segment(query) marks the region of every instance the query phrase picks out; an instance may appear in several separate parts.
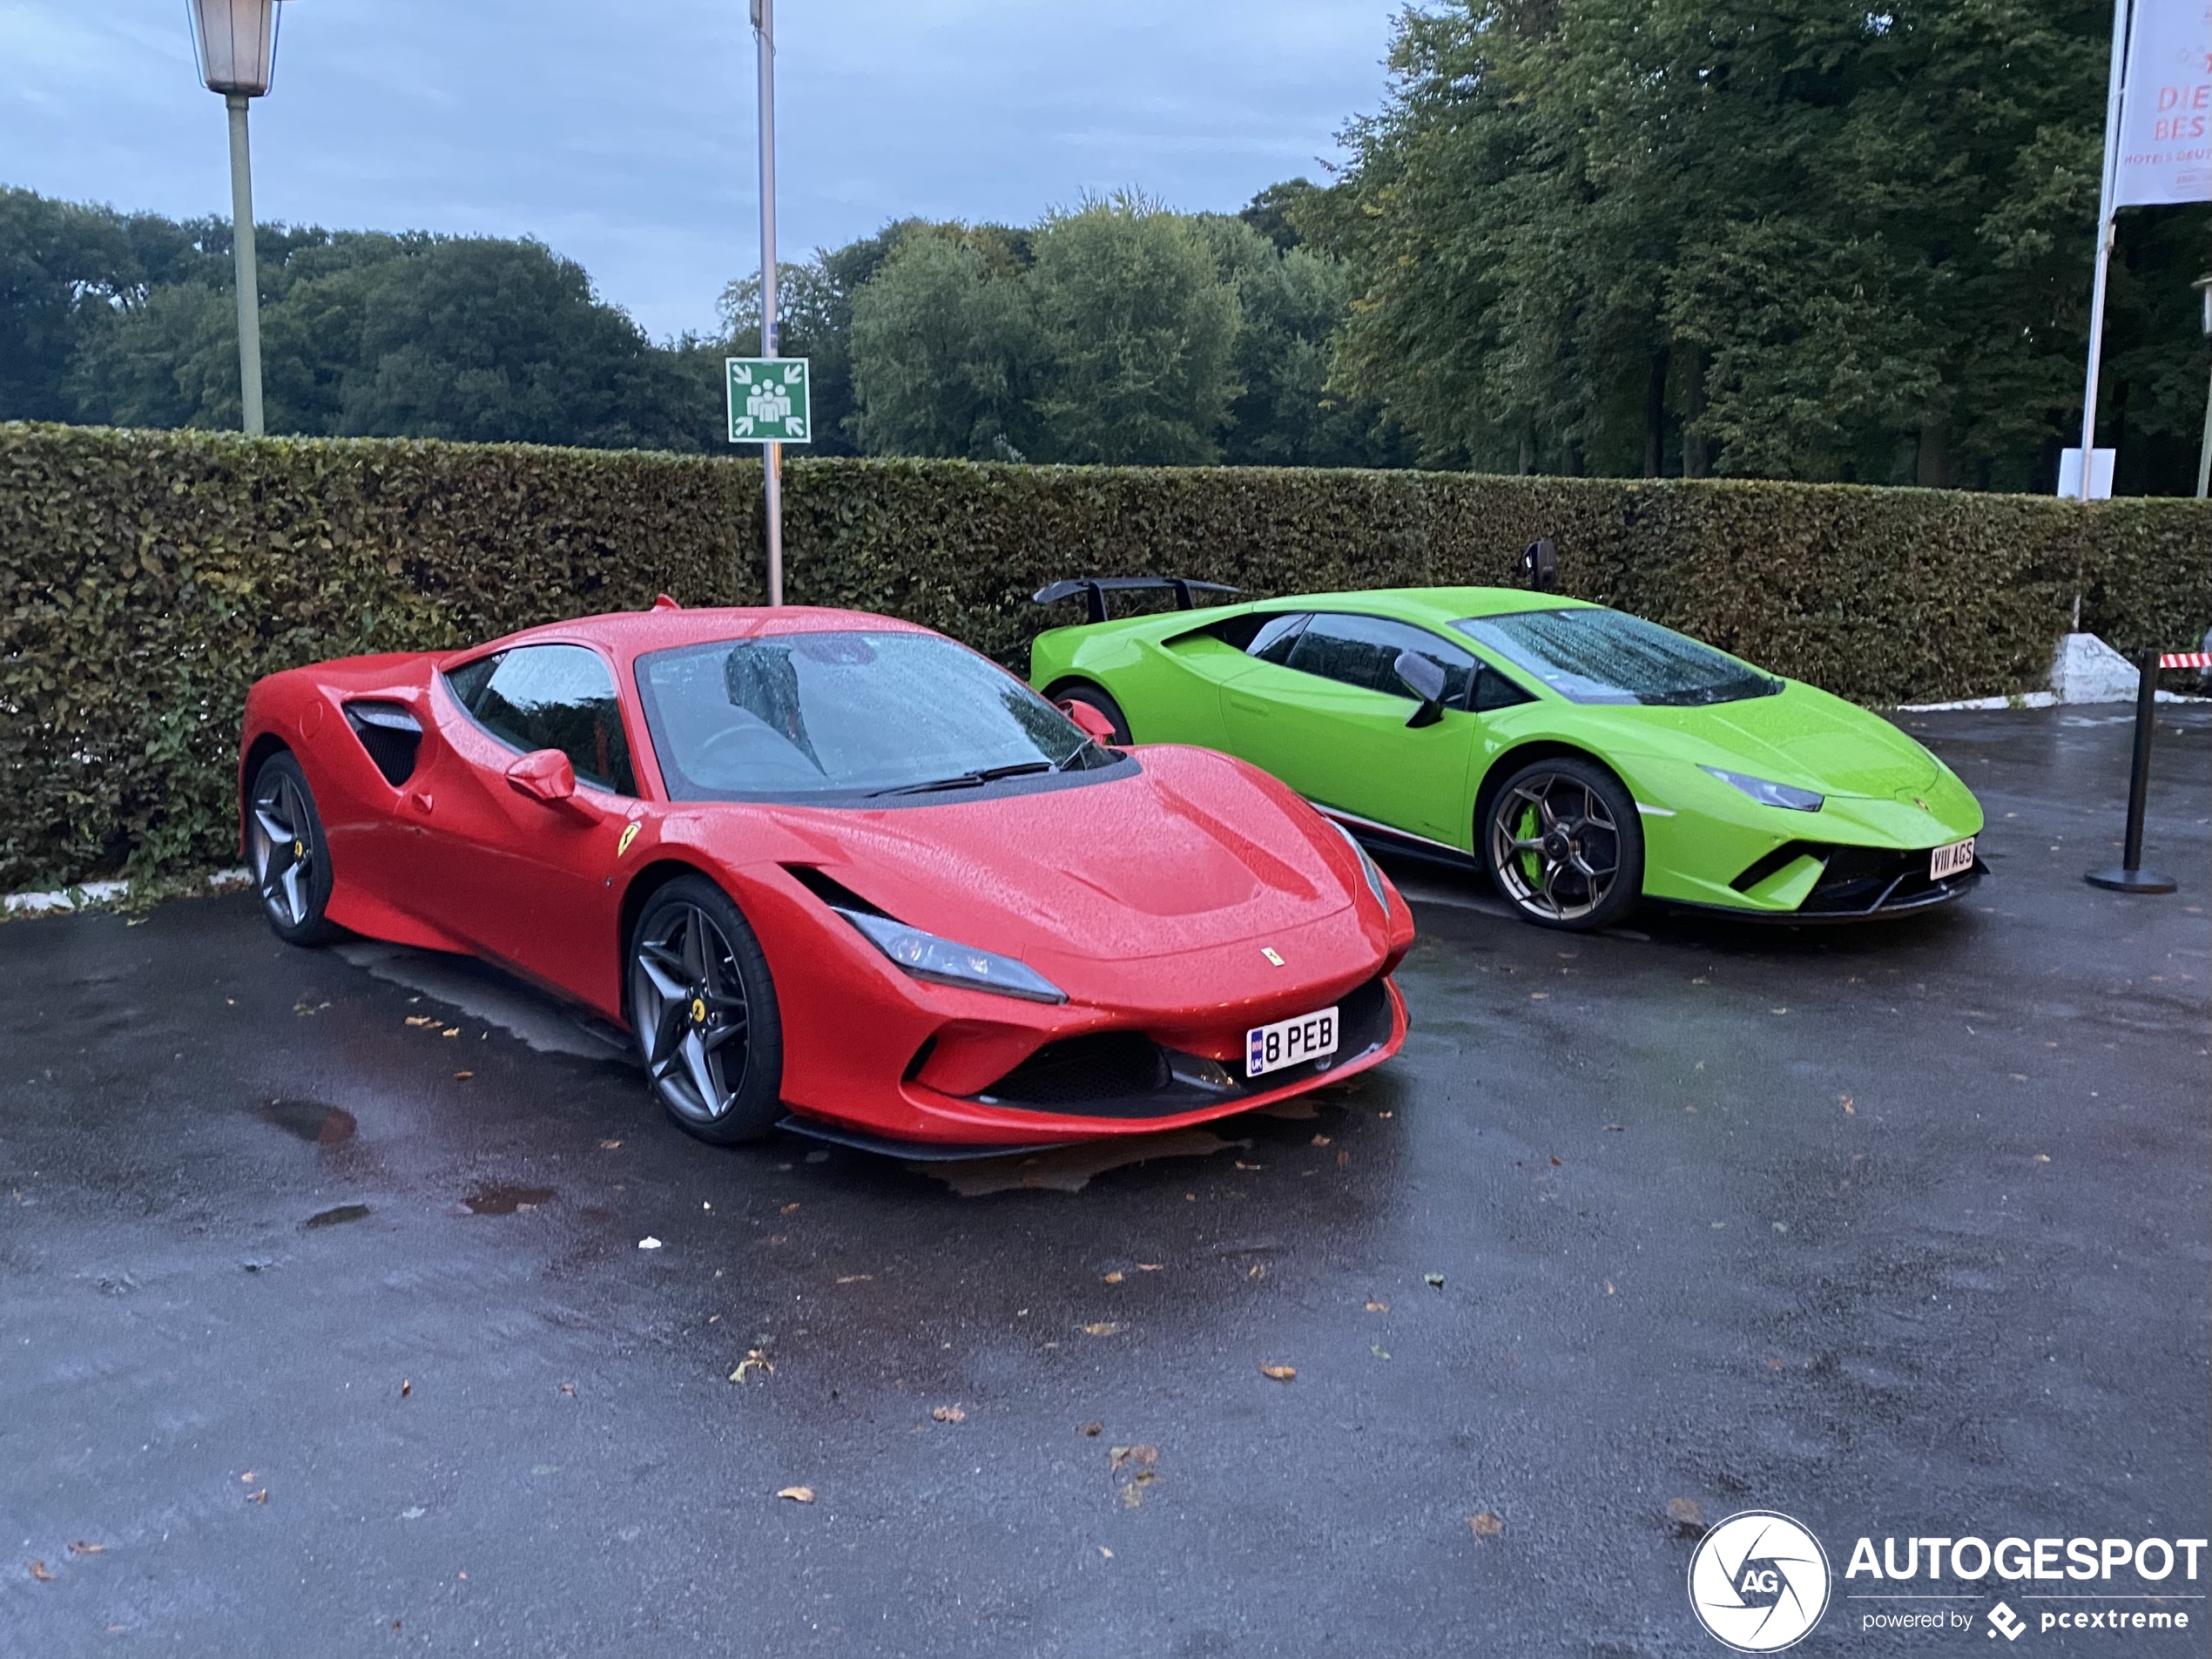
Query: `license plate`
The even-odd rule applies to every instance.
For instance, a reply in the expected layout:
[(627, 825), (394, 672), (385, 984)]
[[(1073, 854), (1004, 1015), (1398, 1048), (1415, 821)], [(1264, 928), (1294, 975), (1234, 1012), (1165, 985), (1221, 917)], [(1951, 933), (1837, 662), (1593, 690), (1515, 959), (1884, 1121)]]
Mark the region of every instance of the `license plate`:
[(1929, 880), (1939, 880), (1970, 870), (1975, 861), (1975, 840), (1971, 838), (1962, 841), (1933, 849), (1930, 855)]
[(1254, 1077), (1335, 1054), (1339, 1045), (1339, 1009), (1332, 1008), (1250, 1029), (1247, 1035), (1247, 1076)]

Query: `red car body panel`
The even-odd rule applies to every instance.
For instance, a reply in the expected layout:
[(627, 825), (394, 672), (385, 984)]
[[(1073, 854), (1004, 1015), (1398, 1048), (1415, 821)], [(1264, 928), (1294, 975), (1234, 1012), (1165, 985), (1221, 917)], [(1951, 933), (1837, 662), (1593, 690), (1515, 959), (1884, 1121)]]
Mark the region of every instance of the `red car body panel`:
[[(784, 1031), (783, 1101), (797, 1114), (885, 1140), (977, 1145), (1032, 1144), (1152, 1131), (1244, 1111), (1379, 1063), (1403, 1044), (1406, 1015), (1389, 974), (1413, 941), (1411, 913), (1386, 880), (1378, 904), (1354, 850), (1307, 804), (1256, 767), (1208, 750), (1138, 747), (1136, 775), (988, 798), (930, 796), (877, 808), (668, 799), (636, 694), (635, 659), (671, 647), (771, 633), (837, 630), (928, 631), (880, 617), (837, 610), (658, 610), (543, 627), (462, 651), (344, 658), (268, 676), (248, 694), (241, 755), (241, 802), (260, 761), (280, 744), (300, 762), (325, 826), (333, 883), (329, 920), (373, 938), (486, 957), (623, 1025), (625, 930), (651, 887), (689, 868), (727, 891), (758, 935), (772, 972)], [(1138, 1030), (1170, 1049), (1236, 1064), (1247, 1028), (1325, 1008), (1379, 978), (1388, 1002), (1388, 1039), (1329, 1070), (1174, 1115), (1135, 1118), (1017, 1109), (974, 1099), (1047, 1042), (1093, 1032)], [(497, 650), (549, 642), (587, 646), (611, 668), (640, 789), (635, 800), (582, 783), (569, 800), (538, 800), (508, 781), (518, 752), (475, 724), (442, 679), (443, 672)], [(1069, 994), (1064, 1005), (1040, 1003), (909, 978), (790, 872), (809, 867), (911, 926), (1022, 960)], [(402, 705), (422, 726), (413, 773), (395, 787), (352, 732), (345, 705), (361, 700)]]

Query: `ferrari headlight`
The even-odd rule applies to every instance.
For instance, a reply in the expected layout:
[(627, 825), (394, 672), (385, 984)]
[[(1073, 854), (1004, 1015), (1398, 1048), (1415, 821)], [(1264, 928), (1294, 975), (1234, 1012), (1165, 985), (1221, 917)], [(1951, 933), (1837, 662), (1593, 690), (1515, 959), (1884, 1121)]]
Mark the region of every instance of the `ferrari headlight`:
[(1703, 766), (1702, 770), (1737, 789), (1761, 804), (1805, 813), (1818, 812), (1824, 805), (1824, 797), (1820, 793), (1711, 766)]
[(1344, 838), (1357, 857), (1369, 888), (1386, 914), (1389, 908), (1387, 891), (1381, 871), (1364, 847), (1341, 824), (1333, 819), (1326, 819)]
[(1069, 1000), (1065, 993), (1022, 962), (997, 954), (949, 941), (885, 916), (832, 907), (898, 967), (916, 979), (1045, 1003), (1064, 1003)]

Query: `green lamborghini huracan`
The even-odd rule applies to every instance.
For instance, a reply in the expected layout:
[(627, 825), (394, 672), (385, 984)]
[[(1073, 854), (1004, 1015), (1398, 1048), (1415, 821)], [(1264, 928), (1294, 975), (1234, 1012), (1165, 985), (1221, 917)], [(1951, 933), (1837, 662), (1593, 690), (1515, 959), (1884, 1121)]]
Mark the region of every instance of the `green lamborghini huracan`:
[[(1898, 915), (1955, 901), (1986, 872), (1974, 850), (1984, 813), (1965, 783), (1929, 751), (1880, 718), (1812, 686), (1773, 675), (1678, 633), (1611, 609), (1545, 593), (1494, 588), (1406, 589), (1305, 596), (1197, 608), (1211, 584), (1147, 577), (1055, 583), (1035, 596), (1041, 604), (1086, 598), (1091, 621), (1042, 633), (1033, 644), (1031, 683), (1123, 743), (1187, 743), (1227, 751), (1272, 773), (1373, 845), (1485, 866), (1502, 894), (1532, 923), (1581, 930), (1615, 923), (1642, 899), (1795, 922)], [(1109, 620), (1106, 593), (1134, 587), (1173, 588), (1182, 610)]]

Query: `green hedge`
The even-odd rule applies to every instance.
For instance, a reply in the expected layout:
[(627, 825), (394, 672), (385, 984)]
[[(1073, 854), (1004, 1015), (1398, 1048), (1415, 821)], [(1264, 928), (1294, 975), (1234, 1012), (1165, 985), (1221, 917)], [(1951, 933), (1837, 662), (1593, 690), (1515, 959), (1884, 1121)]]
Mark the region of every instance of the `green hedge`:
[[(786, 490), (790, 599), (888, 611), (944, 630), (1015, 664), (1044, 617), (1026, 596), (1064, 574), (1170, 571), (1231, 582), (1254, 594), (1405, 583), (1509, 582), (1522, 544), (1551, 535), (1568, 590), (1638, 611), (1871, 705), (2027, 689), (2040, 679), (2080, 582), (2086, 625), (2120, 646), (2193, 641), (2212, 618), (2212, 509), (2191, 501), (2133, 500), (2089, 506), (2037, 498), (1839, 487), (1253, 469), (1049, 469), (937, 462), (798, 461)], [(202, 867), (234, 858), (233, 766), (242, 694), (255, 676), (324, 656), (457, 645), (546, 618), (646, 604), (663, 590), (689, 604), (757, 602), (762, 590), (759, 466), (744, 461), (401, 441), (300, 441), (0, 424), (0, 887)]]

